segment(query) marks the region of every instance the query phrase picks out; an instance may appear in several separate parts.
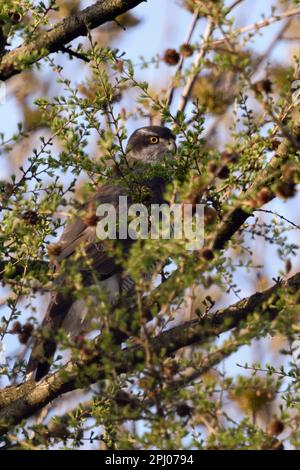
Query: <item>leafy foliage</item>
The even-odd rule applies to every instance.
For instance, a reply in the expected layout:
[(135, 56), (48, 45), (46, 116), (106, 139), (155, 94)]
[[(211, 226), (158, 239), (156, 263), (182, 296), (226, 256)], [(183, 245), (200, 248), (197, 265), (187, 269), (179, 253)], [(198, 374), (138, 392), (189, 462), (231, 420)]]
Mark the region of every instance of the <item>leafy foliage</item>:
[[(3, 432), (2, 447), (36, 448), (181, 449), (279, 449), (300, 447), (299, 381), (299, 282), (282, 289), (282, 282), (299, 269), (298, 223), (295, 219), (299, 179), (299, 104), (293, 98), (293, 84), (300, 76), (296, 57), (287, 65), (265, 64), (270, 52), (260, 56), (254, 46), (261, 27), (251, 24), (246, 36), (234, 26), (235, 10), (222, 1), (198, 1), (181, 3), (198, 21), (211, 22), (211, 34), (192, 43), (191, 38), (178, 49), (161, 50), (153, 58), (143, 57), (138, 65), (132, 61), (129, 52), (115, 46), (126, 33), (115, 25), (124, 24), (143, 37), (143, 23), (132, 13), (126, 13), (105, 29), (91, 31), (87, 26), (87, 37), (75, 47), (63, 44), (60, 54), (47, 56), (34, 67), (22, 62), (23, 71), (16, 79), (16, 101), (22, 120), (11, 138), (1, 133), (1, 157), (5, 163), (11, 158), (10, 175), (1, 179), (0, 268), (4, 299), (0, 328), (1, 339), (8, 349), (7, 357), (2, 353), (0, 368), (3, 397), (0, 401), (0, 427), (9, 424), (10, 432)], [(91, 267), (83, 247), (66, 263), (61, 263), (59, 273), (52, 268), (59, 255), (59, 237), (62, 227), (75, 214), (84, 214), (82, 206), (101, 184), (114, 180), (114, 168), (121, 170), (126, 158), (126, 142), (130, 130), (150, 122), (161, 122), (171, 127), (177, 138), (178, 150), (174, 163), (156, 169), (169, 181), (166, 197), (170, 201), (205, 205), (205, 245), (201, 251), (188, 252), (184, 240), (137, 240), (126, 258), (119, 244), (108, 240), (106, 250), (117, 258), (136, 283), (133, 298), (120, 298), (114, 307), (98, 285), (87, 286), (77, 266)], [(71, 341), (64, 331), (52, 332), (60, 346), (51, 370), (62, 396), (52, 403), (52, 414), (39, 424), (29, 421), (34, 411), (10, 422), (5, 386), (25, 382), (26, 355), (33, 337), (45, 334), (39, 327), (44, 295), (54, 290), (74, 292), (77, 299), (84, 300), (90, 321), (86, 332)], [(62, 18), (80, 10), (80, 2), (52, 1), (47, 2), (9, 1), (0, 5), (0, 53), (4, 55), (20, 41), (28, 45)], [(252, 293), (264, 291), (272, 285), (276, 286), (261, 304), (259, 294), (249, 313), (236, 306), (237, 323), (225, 315), (220, 337), (214, 319), (222, 307)], [(202, 337), (194, 340), (186, 322), (192, 318), (203, 323)], [(183, 328), (172, 337), (173, 350), (163, 342), (164, 332), (180, 322)], [(291, 7), (291, 2), (280, 2), (281, 10), (268, 18), (275, 23)], [(154, 70), (159, 83), (146, 83), (143, 70)], [(168, 90), (159, 78), (168, 65), (170, 84)], [(72, 390), (72, 396), (64, 412), (64, 392)], [(219, 250), (213, 242), (220, 233), (225, 241)], [(124, 183), (134, 191), (134, 181), (124, 176)], [(176, 107), (174, 93), (182, 98), (183, 106)], [(67, 275), (67, 284), (59, 285), (58, 276)], [(236, 225), (232, 233), (225, 228), (227, 222)], [(245, 352), (259, 359), (245, 361)], [(156, 338), (161, 339), (160, 348), (154, 348)], [(169, 9), (175, 8), (175, 2), (169, 1)], [(124, 366), (124, 357), (133, 359)]]

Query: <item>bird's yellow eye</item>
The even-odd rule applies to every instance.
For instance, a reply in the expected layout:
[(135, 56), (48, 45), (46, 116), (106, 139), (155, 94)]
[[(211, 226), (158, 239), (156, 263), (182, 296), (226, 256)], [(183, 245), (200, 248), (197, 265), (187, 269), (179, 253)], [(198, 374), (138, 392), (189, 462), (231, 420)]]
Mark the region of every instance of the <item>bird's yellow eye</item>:
[(152, 136), (150, 139), (151, 144), (157, 144), (159, 141), (158, 137)]

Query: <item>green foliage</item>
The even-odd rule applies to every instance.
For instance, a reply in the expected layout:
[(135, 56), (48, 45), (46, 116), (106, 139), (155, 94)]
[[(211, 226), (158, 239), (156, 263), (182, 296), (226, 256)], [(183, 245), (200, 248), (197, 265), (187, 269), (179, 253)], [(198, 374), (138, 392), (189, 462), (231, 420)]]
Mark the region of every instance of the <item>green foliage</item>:
[[(283, 444), (298, 449), (300, 445), (299, 416), (299, 359), (295, 344), (299, 334), (299, 289), (282, 289), (280, 281), (296, 266), (299, 247), (293, 233), (299, 226), (266, 204), (278, 197), (285, 201), (285, 208), (297, 193), (299, 178), (299, 132), (297, 111), (291, 104), (291, 85), (296, 76), (291, 66), (279, 75), (275, 65), (269, 79), (280, 82), (279, 91), (270, 92), (253, 81), (258, 59), (251, 47), (252, 35), (246, 46), (233, 31), (232, 20), (222, 1), (208, 2), (196, 1), (200, 18), (211, 17), (228, 39), (223, 51), (206, 44), (207, 54), (196, 68), (189, 62), (176, 70), (173, 79), (179, 89), (195, 74), (188, 106), (176, 111), (164, 93), (140, 78), (140, 69), (163, 66), (161, 53), (136, 65), (126, 53), (96, 40), (90, 30), (85, 44), (71, 50), (65, 63), (51, 56), (43, 60), (55, 85), (54, 97), (49, 90), (36, 96), (31, 111), (9, 139), (0, 133), (1, 156), (5, 157), (28, 139), (35, 138), (21, 163), (0, 186), (1, 225), (0, 230), (1, 280), (9, 293), (0, 325), (1, 340), (18, 338), (15, 354), (0, 364), (2, 384), (23, 383), (25, 368), (24, 343), (30, 344), (30, 337), (47, 336), (40, 328), (41, 293), (58, 292), (72, 295), (84, 303), (89, 321), (81, 336), (70, 338), (62, 328), (49, 334), (59, 343), (59, 352), (50, 371), (58, 371), (58, 380), (80, 390), (63, 416), (58, 408), (48, 424), (36, 425), (23, 421), (14, 432), (1, 438), (3, 447), (17, 444), (23, 448), (82, 448), (88, 445), (111, 449), (280, 449)], [(85, 215), (82, 205), (101, 185), (115, 180), (115, 174), (126, 166), (126, 143), (130, 127), (140, 127), (146, 118), (167, 124), (177, 137), (178, 151), (173, 162), (166, 161), (142, 172), (145, 180), (160, 176), (168, 182), (166, 197), (167, 201), (205, 205), (205, 247), (192, 253), (186, 250), (186, 240), (139, 240), (132, 246), (129, 257), (118, 242), (106, 241), (104, 250), (114, 256), (136, 283), (133, 295), (123, 296), (112, 306), (107, 293), (97, 286), (97, 278), (83, 245), (54, 272), (60, 248), (57, 242), (62, 226), (75, 215)], [(8, 1), (0, 5), (0, 22), (9, 41), (19, 35), (24, 42), (33, 41), (37, 34), (47, 28), (59, 10), (58, 2)], [(245, 275), (252, 292), (263, 290), (275, 282), (276, 290), (261, 304), (254, 304), (232, 331), (232, 316), (214, 322), (214, 314), (222, 305), (236, 302), (245, 291)], [(170, 354), (166, 344), (155, 350), (153, 340), (173, 325), (173, 319), (183, 321), (193, 318), (204, 321), (201, 341), (184, 341), (178, 332), (173, 340), (178, 350)], [(226, 249), (210, 248), (221, 225), (237, 207), (250, 216), (228, 239)], [(243, 346), (258, 345), (266, 351), (274, 338), (280, 339), (280, 346), (268, 355), (273, 363), (244, 361)], [(226, 139), (210, 138), (207, 123), (225, 117)], [(135, 176), (123, 175), (121, 183), (130, 188), (133, 201), (146, 200), (148, 195), (138, 193)], [(85, 67), (80, 83), (66, 69), (82, 55)], [(239, 373), (230, 370), (230, 362), (223, 361), (235, 352), (241, 354)], [(273, 418), (285, 430), (284, 439), (270, 424)], [(91, 271), (92, 285), (84, 283), (83, 268)], [(76, 364), (76, 373), (64, 366), (66, 358)], [(14, 24), (12, 11), (27, 19)], [(277, 270), (278, 279), (268, 280), (270, 268)], [(271, 262), (262, 255), (263, 250), (272, 249)], [(140, 22), (134, 18), (126, 18), (132, 28)], [(194, 2), (183, 2), (188, 9), (194, 11)], [(217, 338), (220, 322), (224, 327), (224, 334)], [(26, 69), (33, 57), (21, 62)], [(132, 358), (131, 367), (124, 363), (124, 358)], [(27, 97), (19, 101), (24, 111)], [(191, 50), (197, 52), (200, 44), (194, 44)]]

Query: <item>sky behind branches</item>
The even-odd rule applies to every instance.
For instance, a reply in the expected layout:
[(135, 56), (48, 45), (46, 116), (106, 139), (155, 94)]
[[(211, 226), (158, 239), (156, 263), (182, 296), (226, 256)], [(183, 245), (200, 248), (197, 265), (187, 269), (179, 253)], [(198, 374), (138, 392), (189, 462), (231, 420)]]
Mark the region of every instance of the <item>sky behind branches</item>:
[[(125, 52), (125, 58), (130, 58), (135, 65), (141, 62), (141, 55), (147, 61), (158, 54), (162, 55), (165, 48), (178, 48), (182, 44), (192, 18), (191, 14), (182, 8), (179, 0), (149, 0), (136, 7), (133, 12), (141, 21), (139, 25), (121, 34), (112, 44), (120, 50)], [(0, 105), (0, 130), (7, 138), (17, 131), (17, 124), (22, 118), (18, 104), (12, 94), (20, 77), (10, 79), (7, 85), (7, 98), (5, 104)], [(262, 20), (262, 13), (267, 17), (271, 15), (271, 6), (273, 2), (269, 0), (261, 1), (246, 0), (234, 10), (233, 14), (236, 19), (235, 26), (240, 27)], [(146, 69), (137, 69), (136, 73), (139, 80), (147, 80), (150, 84), (150, 88), (156, 88), (156, 83), (167, 88), (174, 69), (162, 63), (158, 69), (151, 65)], [(255, 356), (255, 350), (270, 352), (265, 345), (269, 340), (260, 340), (260, 350), (256, 343), (250, 348), (245, 346), (225, 361), (225, 367), (229, 368), (231, 373), (241, 372), (236, 363), (250, 362)], [(276, 199), (264, 207), (280, 213), (297, 224), (300, 224), (299, 208), (299, 196), (287, 203)], [(64, 54), (56, 54), (53, 58), (56, 64), (65, 64), (64, 75), (72, 77), (74, 84), (79, 84), (86, 74), (86, 68), (82, 62), (74, 60), (69, 62)], [(261, 30), (251, 46), (258, 53), (263, 53), (268, 47), (274, 36), (283, 23), (279, 22)], [(237, 272), (236, 276), (242, 289), (239, 295), (243, 297), (253, 293), (255, 284), (255, 277), (253, 272), (253, 278), (247, 274), (247, 281), (245, 268), (241, 268)], [(291, 45), (283, 41), (272, 51), (270, 58), (282, 65), (289, 63), (291, 59)], [(284, 268), (277, 262), (273, 265), (274, 253), (277, 247), (268, 246), (261, 256), (262, 265), (266, 259), (270, 278), (277, 277), (279, 269)], [(0, 173), (0, 180), (7, 179), (14, 169), (14, 163), (0, 156), (1, 160)], [(134, 90), (119, 105), (133, 110), (135, 106), (134, 99), (138, 96), (138, 92)], [(194, 34), (192, 42), (197, 44), (204, 30), (204, 21), (200, 20)], [(131, 119), (128, 123), (128, 135), (136, 128), (148, 123), (144, 121)], [(42, 70), (38, 72), (46, 80), (51, 71), (49, 66), (42, 60)], [(6, 346), (9, 354), (17, 345), (17, 339), (13, 336)], [(238, 300), (233, 294), (228, 294), (225, 304), (229, 304)], [(50, 85), (49, 94), (54, 95), (58, 89), (54, 81)], [(292, 239), (295, 243), (299, 243), (299, 232), (295, 231)], [(173, 104), (174, 111), (178, 102), (179, 92), (176, 92)], [(89, 6), (94, 1), (82, 2), (82, 7)], [(4, 296), (8, 289), (1, 289), (0, 296)], [(295, 267), (300, 264), (299, 254), (298, 259), (293, 263)], [(7, 314), (6, 310), (1, 307), (1, 314)], [(83, 37), (73, 43), (83, 42)], [(226, 139), (226, 133), (222, 132), (221, 136)], [(37, 304), (45, 307), (44, 301)], [(264, 215), (263, 219), (268, 221), (268, 216)], [(212, 117), (206, 122), (209, 126)], [(189, 105), (187, 114), (191, 109)], [(228, 6), (233, 2), (227, 2)], [(224, 305), (224, 297), (221, 304)]]

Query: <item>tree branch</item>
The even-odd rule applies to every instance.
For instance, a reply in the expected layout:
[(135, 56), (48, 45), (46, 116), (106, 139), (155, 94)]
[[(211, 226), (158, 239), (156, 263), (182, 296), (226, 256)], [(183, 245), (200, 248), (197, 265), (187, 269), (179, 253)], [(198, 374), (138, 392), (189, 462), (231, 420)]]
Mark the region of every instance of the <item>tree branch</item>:
[(29, 43), (24, 44), (9, 52), (4, 55), (0, 64), (0, 80), (4, 81), (21, 72), (26, 68), (52, 53), (58, 51), (65, 45), (76, 38), (87, 34), (88, 29), (93, 29), (109, 21), (113, 20), (118, 16), (135, 7), (139, 4), (147, 0), (100, 0), (78, 13), (66, 18), (60, 22), (52, 29), (38, 35)]
[[(273, 321), (282, 309), (275, 301), (280, 298), (280, 292), (298, 293), (300, 285), (300, 272), (285, 281), (274, 285), (265, 291), (256, 293), (247, 298), (243, 299), (231, 306), (217, 311), (211, 318), (197, 319), (182, 324), (160, 334), (149, 341), (152, 352), (161, 358), (172, 355), (181, 348), (195, 344), (200, 344), (220, 334), (238, 326), (247, 319), (248, 315), (254, 312), (262, 318)], [(18, 424), (24, 419), (29, 417), (50, 402), (62, 394), (74, 390), (83, 386), (79, 379), (79, 375), (84, 371), (85, 386), (105, 377), (105, 360), (102, 359), (109, 354), (101, 349), (101, 337), (95, 344), (95, 350), (93, 356), (81, 361), (71, 361), (59, 371), (45, 378), (36, 384), (34, 381), (29, 381), (17, 386), (11, 386), (3, 389), (0, 395), (0, 435), (4, 434), (12, 427)], [(134, 346), (122, 351), (122, 357), (118, 363), (115, 357), (110, 359), (116, 364), (115, 369), (117, 373), (133, 373), (135, 368), (145, 361), (145, 350), (139, 346)], [(94, 364), (90, 376), (88, 366)], [(268, 304), (272, 299), (272, 306)]]
[(193, 67), (193, 71), (189, 77), (183, 90), (178, 107), (178, 111), (183, 112), (185, 109), (192, 90), (198, 76), (199, 72), (199, 68), (203, 59), (205, 55), (210, 37), (212, 33), (214, 24), (210, 17), (207, 22), (206, 28), (203, 37), (203, 41), (194, 62)]
[[(280, 180), (282, 176), (282, 167), (288, 160), (292, 150), (296, 151), (292, 143), (286, 139), (282, 143), (278, 149), (277, 153), (272, 158), (264, 170), (248, 189), (245, 193), (240, 196), (238, 202), (228, 213), (222, 222), (221, 222), (211, 243), (211, 248), (214, 249), (219, 250), (223, 249), (225, 245), (251, 215), (252, 216), (256, 209), (265, 204), (262, 203), (256, 207), (250, 206), (249, 202), (256, 197), (258, 191), (265, 187), (269, 188), (276, 180)], [(275, 194), (270, 191), (269, 201), (275, 198)]]
[[(290, 18), (296, 16), (300, 14), (300, 8), (295, 8), (289, 10), (285, 12), (279, 13), (278, 14), (274, 13), (271, 17), (265, 19), (260, 22), (250, 24), (244, 27), (238, 28), (230, 32), (232, 37), (236, 37), (242, 34), (253, 31), (257, 31), (270, 25), (274, 23), (282, 20), (286, 18)], [(214, 41), (210, 45), (211, 47), (216, 46), (222, 44), (226, 41), (226, 38), (222, 38)]]
[[(175, 73), (173, 74), (170, 86), (167, 92), (166, 99), (166, 104), (169, 108), (171, 105), (173, 100), (174, 94), (176, 87), (174, 82), (175, 78), (179, 76), (182, 70), (184, 62), (184, 55), (181, 55), (180, 61), (179, 62)], [(196, 9), (193, 16), (192, 21), (185, 39), (183, 43), (184, 44), (190, 44), (191, 39), (199, 18), (199, 13), (198, 9)]]

